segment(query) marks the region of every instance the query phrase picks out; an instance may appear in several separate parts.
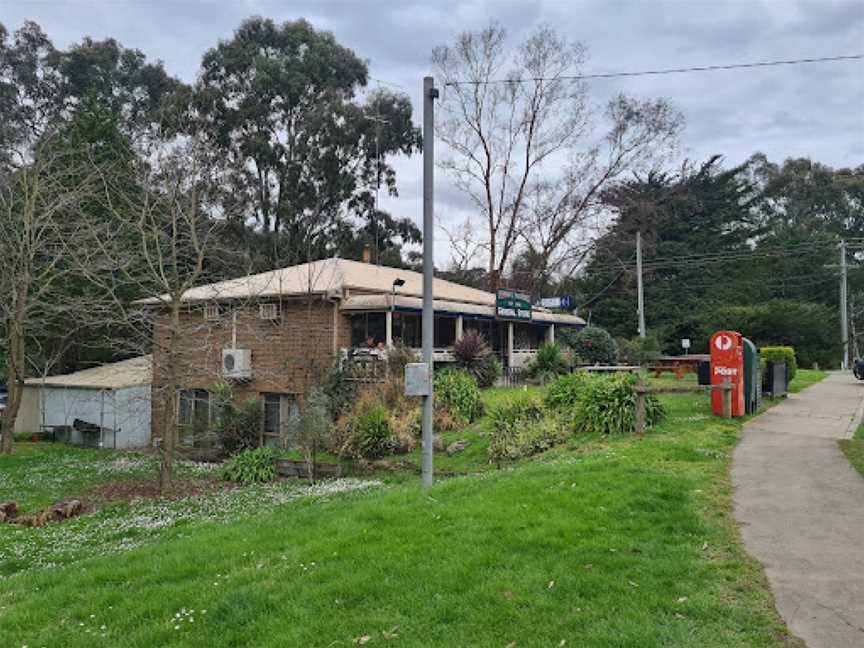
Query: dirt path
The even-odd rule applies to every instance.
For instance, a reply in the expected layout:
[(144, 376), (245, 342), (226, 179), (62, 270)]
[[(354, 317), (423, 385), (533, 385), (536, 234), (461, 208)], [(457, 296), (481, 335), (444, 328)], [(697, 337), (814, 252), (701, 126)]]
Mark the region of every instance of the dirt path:
[(806, 390), (793, 396), (745, 425), (742, 441), (734, 452), (732, 470), (736, 518), (742, 524), (742, 535), (747, 551), (764, 565), (779, 611), (793, 633), (802, 638), (810, 648), (847, 648), (864, 645), (864, 481), (841, 453), (836, 440), (850, 437), (864, 414), (864, 382), (857, 382), (851, 374), (836, 373)]

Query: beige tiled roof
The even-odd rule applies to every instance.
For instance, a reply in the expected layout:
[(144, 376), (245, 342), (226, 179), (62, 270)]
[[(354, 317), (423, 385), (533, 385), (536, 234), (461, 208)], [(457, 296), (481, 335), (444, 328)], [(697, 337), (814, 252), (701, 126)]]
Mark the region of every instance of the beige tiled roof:
[[(300, 296), (311, 293), (317, 294), (330, 293), (346, 298), (346, 292), (352, 296), (365, 293), (390, 294), (395, 280), (400, 278), (406, 283), (397, 289), (398, 296), (422, 298), (423, 273), (343, 259), (332, 258), (193, 288), (184, 295), (184, 302), (198, 302), (262, 298), (280, 296)], [(496, 301), (494, 293), (484, 291), (436, 278), (433, 284), (433, 292), (435, 300), (481, 305), (494, 309)], [(167, 301), (167, 295), (139, 300), (138, 304), (159, 304)], [(581, 319), (567, 315), (575, 323), (584, 323)]]
[(135, 386), (146, 385), (152, 383), (152, 358), (150, 354), (122, 361), (83, 370), (69, 374), (29, 379), (24, 382), (28, 385), (39, 385), (63, 387), (73, 387), (103, 389), (118, 389)]

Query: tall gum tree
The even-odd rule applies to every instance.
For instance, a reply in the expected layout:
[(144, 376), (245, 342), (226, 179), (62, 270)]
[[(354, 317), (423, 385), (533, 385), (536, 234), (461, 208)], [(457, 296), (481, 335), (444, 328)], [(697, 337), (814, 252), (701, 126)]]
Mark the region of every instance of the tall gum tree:
[(370, 94), (362, 105), (356, 96), (368, 83), (367, 65), (349, 49), (339, 45), (331, 34), (317, 30), (305, 20), (281, 23), (254, 17), (242, 23), (232, 38), (206, 52), (195, 93), (199, 127), (215, 153), (230, 163), (231, 201), (246, 208), (240, 216), (273, 237), (272, 264), (296, 263), (332, 254), (332, 241), (339, 239), (348, 217), (368, 218), (376, 213), (372, 210), (374, 190), (381, 182), (392, 195), (396, 193), (395, 170), (385, 161), (388, 155), (412, 153), (419, 141), (419, 133), (411, 121), (411, 105), (406, 97), (379, 90)]

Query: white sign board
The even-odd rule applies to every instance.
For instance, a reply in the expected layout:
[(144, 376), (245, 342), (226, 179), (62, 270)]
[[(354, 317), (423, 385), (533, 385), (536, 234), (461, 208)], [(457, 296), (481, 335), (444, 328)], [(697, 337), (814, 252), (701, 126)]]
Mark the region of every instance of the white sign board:
[(427, 396), (431, 394), (431, 385), (429, 367), (428, 363), (409, 363), (405, 365), (405, 394), (408, 396)]
[(686, 338), (681, 340), (681, 345), (683, 349), (689, 349), (691, 346), (691, 340)]

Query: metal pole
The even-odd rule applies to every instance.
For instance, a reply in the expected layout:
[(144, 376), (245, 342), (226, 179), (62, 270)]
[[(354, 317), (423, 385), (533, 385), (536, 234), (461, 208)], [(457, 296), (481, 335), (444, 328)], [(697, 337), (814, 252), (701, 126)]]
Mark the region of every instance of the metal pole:
[(422, 483), (424, 488), (431, 488), (433, 481), (433, 417), (434, 397), (432, 385), (433, 379), (434, 313), (433, 306), (434, 254), (434, 211), (433, 190), (434, 168), (434, 101), (438, 96), (438, 90), (434, 88), (434, 81), (432, 77), (424, 77), (423, 86), (423, 223), (423, 299), (422, 322), (422, 346), (423, 362), (428, 365), (429, 381), (428, 395), (423, 397), (422, 434)]
[(847, 306), (847, 265), (846, 244), (845, 240), (841, 240), (840, 245), (840, 268), (841, 272), (840, 283), (840, 305), (841, 327), (841, 338), (843, 353), (841, 364), (841, 368), (844, 370), (848, 369), (849, 361), (848, 311)]
[(641, 231), (637, 231), (636, 246), (637, 270), (638, 314), (638, 330), (640, 338), (646, 338), (646, 333), (644, 306), (643, 282), (642, 273), (642, 256)]

